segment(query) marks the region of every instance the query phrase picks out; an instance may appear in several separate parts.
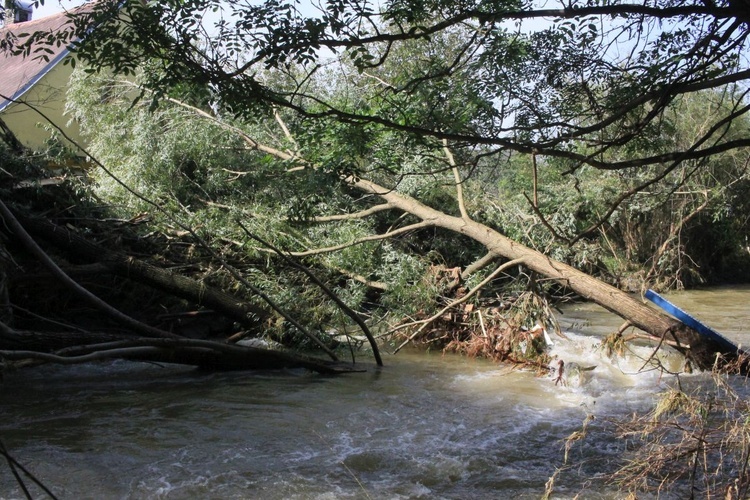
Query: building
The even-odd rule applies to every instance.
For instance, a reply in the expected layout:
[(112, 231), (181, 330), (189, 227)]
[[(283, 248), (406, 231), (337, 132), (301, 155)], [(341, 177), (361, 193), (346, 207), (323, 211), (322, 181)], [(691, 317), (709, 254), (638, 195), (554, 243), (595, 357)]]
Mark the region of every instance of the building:
[(3, 13), (2, 18), (4, 25), (15, 23), (30, 21), (32, 17), (33, 7), (30, 2), (23, 2), (19, 0), (6, 0), (5, 6), (2, 10)]
[[(70, 26), (69, 12), (62, 12), (35, 20), (31, 19), (31, 9), (16, 1), (16, 8), (12, 10), (13, 16), (7, 15), (9, 8), (5, 9), (4, 25), (0, 30), (0, 117), (22, 144), (32, 150), (39, 151), (46, 150), (54, 128), (58, 127), (75, 142), (81, 142), (79, 127), (64, 114), (67, 85), (73, 70), (72, 65), (63, 63), (70, 56), (70, 44), (45, 44), (43, 51), (31, 51), (30, 55), (13, 54), (10, 45), (23, 33), (43, 32), (53, 34)], [(73, 145), (63, 138), (61, 142), (68, 147)], [(69, 11), (73, 14), (86, 5)]]

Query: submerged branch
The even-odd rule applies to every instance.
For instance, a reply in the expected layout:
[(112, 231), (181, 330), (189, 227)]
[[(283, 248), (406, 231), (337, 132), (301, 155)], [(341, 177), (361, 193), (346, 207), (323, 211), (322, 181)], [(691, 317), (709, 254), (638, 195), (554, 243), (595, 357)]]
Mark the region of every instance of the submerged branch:
[[(83, 345), (71, 345), (51, 353), (39, 350), (0, 350), (0, 359), (7, 361), (33, 360), (63, 364), (78, 364), (107, 359), (125, 359), (133, 361), (150, 361), (190, 365), (216, 370), (248, 370), (261, 369), (304, 368), (321, 373), (338, 373), (358, 371), (349, 364), (318, 359), (289, 352), (203, 340), (179, 338), (162, 339), (144, 338), (109, 341)], [(45, 339), (56, 334), (47, 332), (38, 332)], [(76, 339), (73, 335), (67, 341), (73, 343)], [(26, 336), (38, 334), (35, 332), (25, 332)], [(64, 331), (60, 335), (67, 335)]]

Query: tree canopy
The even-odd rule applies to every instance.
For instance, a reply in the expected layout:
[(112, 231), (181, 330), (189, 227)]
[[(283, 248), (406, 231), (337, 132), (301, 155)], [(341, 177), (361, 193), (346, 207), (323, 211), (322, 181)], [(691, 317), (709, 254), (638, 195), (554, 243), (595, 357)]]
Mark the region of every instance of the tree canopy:
[[(80, 45), (80, 55), (98, 67), (107, 66), (123, 72), (133, 72), (148, 60), (157, 62), (148, 84), (164, 93), (177, 84), (192, 82), (211, 89), (211, 98), (236, 115), (247, 117), (259, 112), (258, 103), (286, 107), (312, 118), (332, 117), (349, 123), (374, 124), (472, 147), (485, 146), (488, 154), (514, 151), (570, 160), (573, 168), (586, 164), (606, 170), (659, 164), (665, 168), (685, 159), (699, 159), (750, 144), (747, 135), (725, 139), (726, 123), (749, 110), (743, 100), (750, 71), (745, 51), (750, 19), (748, 7), (740, 1), (561, 2), (557, 9), (517, 0), (456, 2), (396, 0), (379, 4), (350, 0), (332, 0), (319, 7), (292, 1), (271, 0), (255, 5), (232, 1), (200, 0), (191, 2), (125, 3), (118, 23), (102, 24)], [(680, 148), (666, 146), (637, 154), (637, 144), (655, 141), (670, 124), (663, 111), (679, 96), (709, 89), (726, 89), (724, 98), (731, 104)], [(93, 17), (114, 16), (121, 3), (101, 2), (75, 24), (81, 29), (90, 25)], [(313, 80), (323, 74), (330, 85), (350, 88), (348, 100), (328, 92)], [(605, 153), (627, 144), (634, 144), (627, 159)], [(378, 89), (365, 102), (355, 97), (364, 86)], [(285, 75), (284, 79), (267, 74), (269, 67)], [(410, 64), (392, 64), (394, 59)]]
[[(392, 148), (397, 143), (439, 151), (443, 139), (460, 155), (466, 177), (488, 170), (507, 179), (501, 172), (526, 170), (507, 161), (513, 154), (530, 155), (540, 170), (549, 170), (548, 179), (587, 168), (633, 172), (621, 175), (631, 180), (602, 193), (597, 209), (569, 207), (576, 223), (545, 221), (547, 236), (567, 245), (593, 237), (603, 224), (627, 212), (621, 204), (655, 188), (667, 193), (695, 176), (710, 177), (731, 186), (744, 174), (744, 154), (733, 154), (750, 145), (750, 133), (746, 126), (748, 79), (750, 75), (746, 47), (750, 14), (743, 2), (669, 1), (560, 3), (560, 9), (523, 1), (395, 1), (379, 3), (337, 0), (318, 5), (274, 0), (251, 6), (235, 1), (162, 2), (158, 4), (98, 2), (91, 11), (76, 17), (78, 30), (99, 22), (98, 29), (84, 37), (78, 53), (95, 68), (109, 67), (128, 74), (146, 68), (143, 84), (152, 103), (190, 88), (192, 102), (227, 117), (252, 121), (284, 108), (295, 139), (296, 153), (335, 174), (373, 174), (373, 167), (401, 173), (400, 190), (414, 183), (413, 173), (430, 174), (446, 166), (429, 161), (407, 161)], [(295, 208), (300, 214), (310, 210), (309, 197)], [(643, 242), (652, 256), (660, 243)], [(572, 178), (573, 189), (580, 191), (580, 176)], [(99, 21), (118, 14), (117, 24)], [(400, 138), (388, 140), (383, 129)], [(544, 206), (535, 214), (543, 218)], [(554, 205), (561, 196), (547, 200)], [(700, 199), (686, 213), (702, 204)]]

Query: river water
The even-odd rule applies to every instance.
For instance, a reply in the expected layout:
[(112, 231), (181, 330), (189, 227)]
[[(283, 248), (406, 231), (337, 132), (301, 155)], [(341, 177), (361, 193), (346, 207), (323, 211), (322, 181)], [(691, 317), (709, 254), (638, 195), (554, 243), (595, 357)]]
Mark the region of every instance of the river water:
[[(602, 336), (612, 332), (622, 321), (591, 304), (568, 306), (560, 319), (570, 339), (554, 338), (553, 353), (568, 363), (595, 366), (586, 379), (561, 387), (552, 378), (511, 370), (483, 361), (432, 353), (401, 352), (394, 356), (384, 355), (385, 368), (379, 369), (365, 361), (366, 372), (330, 377), (299, 371), (209, 374), (183, 368), (119, 362), (77, 367), (49, 367), (7, 374), (0, 388), (0, 436), (9, 452), (60, 498), (278, 499), (401, 498), (540, 498), (550, 477), (563, 465), (563, 440), (578, 429), (588, 414), (596, 416), (587, 438), (571, 447), (570, 466), (556, 476), (554, 498), (618, 498), (616, 491), (598, 479), (616, 468), (626, 447), (598, 422), (650, 408), (656, 394), (675, 381), (654, 371), (637, 373), (652, 350), (642, 345), (623, 358), (610, 359), (597, 349)], [(675, 294), (668, 297), (733, 340), (748, 345), (750, 288), (728, 288)], [(7, 466), (0, 468), (0, 498), (24, 498)], [(699, 383), (707, 376), (695, 373), (688, 378)], [(40, 489), (29, 486), (35, 498), (42, 498)], [(677, 356), (664, 360), (678, 367)]]

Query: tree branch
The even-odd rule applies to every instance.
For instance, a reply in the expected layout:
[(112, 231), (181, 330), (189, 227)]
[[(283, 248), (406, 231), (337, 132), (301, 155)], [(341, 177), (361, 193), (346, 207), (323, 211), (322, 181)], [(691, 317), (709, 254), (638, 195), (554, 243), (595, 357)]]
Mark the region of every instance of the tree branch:
[[(577, 6), (560, 9), (544, 9), (495, 12), (468, 10), (444, 19), (430, 26), (416, 26), (406, 30), (401, 30), (394, 33), (379, 33), (368, 36), (357, 35), (339, 39), (323, 36), (317, 36), (313, 44), (336, 51), (345, 48), (352, 48), (372, 44), (398, 42), (425, 38), (469, 21), (474, 20), (484, 25), (500, 23), (512, 20), (551, 18), (564, 19), (576, 19), (588, 16), (620, 17), (627, 16), (645, 16), (656, 19), (684, 18), (692, 16), (706, 16), (718, 19), (739, 17), (746, 20), (748, 14), (739, 8), (710, 7), (703, 4), (672, 7), (653, 7), (641, 4), (611, 4), (600, 6)], [(304, 41), (268, 45), (258, 52), (256, 56), (226, 75), (230, 79), (246, 73), (253, 66), (265, 60), (273, 61), (280, 54), (292, 54), (308, 48), (312, 42), (305, 36)]]
[(385, 203), (354, 213), (314, 217), (310, 220), (314, 222), (320, 222), (322, 223), (327, 222), (342, 221), (346, 220), (361, 219), (378, 212), (389, 210), (393, 208), (393, 205), (389, 203)]
[(176, 335), (142, 323), (114, 308), (89, 291), (82, 287), (68, 276), (44, 251), (25, 230), (1, 199), (0, 202), (0, 215), (21, 244), (25, 246), (58, 280), (64, 284), (73, 292), (120, 323), (129, 327), (142, 335), (150, 337), (176, 338)]
[(465, 280), (469, 278), (472, 274), (486, 267), (491, 263), (499, 258), (499, 256), (493, 252), (489, 252), (473, 263), (468, 266), (462, 271), (461, 276), (461, 280)]
[[(328, 247), (313, 249), (304, 251), (288, 252), (288, 255), (295, 257), (304, 257), (333, 252), (368, 242), (388, 239), (398, 235), (414, 231), (420, 229), (433, 226), (428, 220), (413, 224), (381, 234), (364, 237), (341, 244)], [(258, 251), (267, 251), (260, 247)]]
[(405, 324), (389, 330), (388, 335), (402, 329), (421, 323), (421, 326), (401, 344), (395, 349), (394, 354), (395, 354), (418, 336), (427, 326), (440, 317), (447, 311), (454, 307), (463, 303), (477, 293), (488, 283), (497, 277), (501, 272), (510, 267), (523, 264), (525, 258), (519, 258), (507, 262), (501, 265), (486, 278), (462, 297), (452, 302), (436, 313), (427, 319)]
[(463, 182), (461, 179), (453, 154), (448, 147), (448, 143), (446, 139), (443, 139), (442, 142), (445, 155), (453, 173), (454, 177), (459, 210), (462, 218), (468, 221), (470, 217), (466, 209), (463, 191)]
[(0, 358), (13, 361), (29, 359), (65, 364), (75, 364), (111, 358), (122, 358), (137, 361), (145, 361), (152, 360), (164, 362), (209, 367), (226, 370), (257, 369), (276, 369), (284, 367), (302, 367), (321, 373), (337, 373), (355, 371), (351, 365), (302, 356), (288, 352), (202, 340), (178, 338), (172, 339), (153, 339), (139, 338), (118, 341), (84, 345), (74, 345), (51, 353), (32, 350), (0, 350)]

